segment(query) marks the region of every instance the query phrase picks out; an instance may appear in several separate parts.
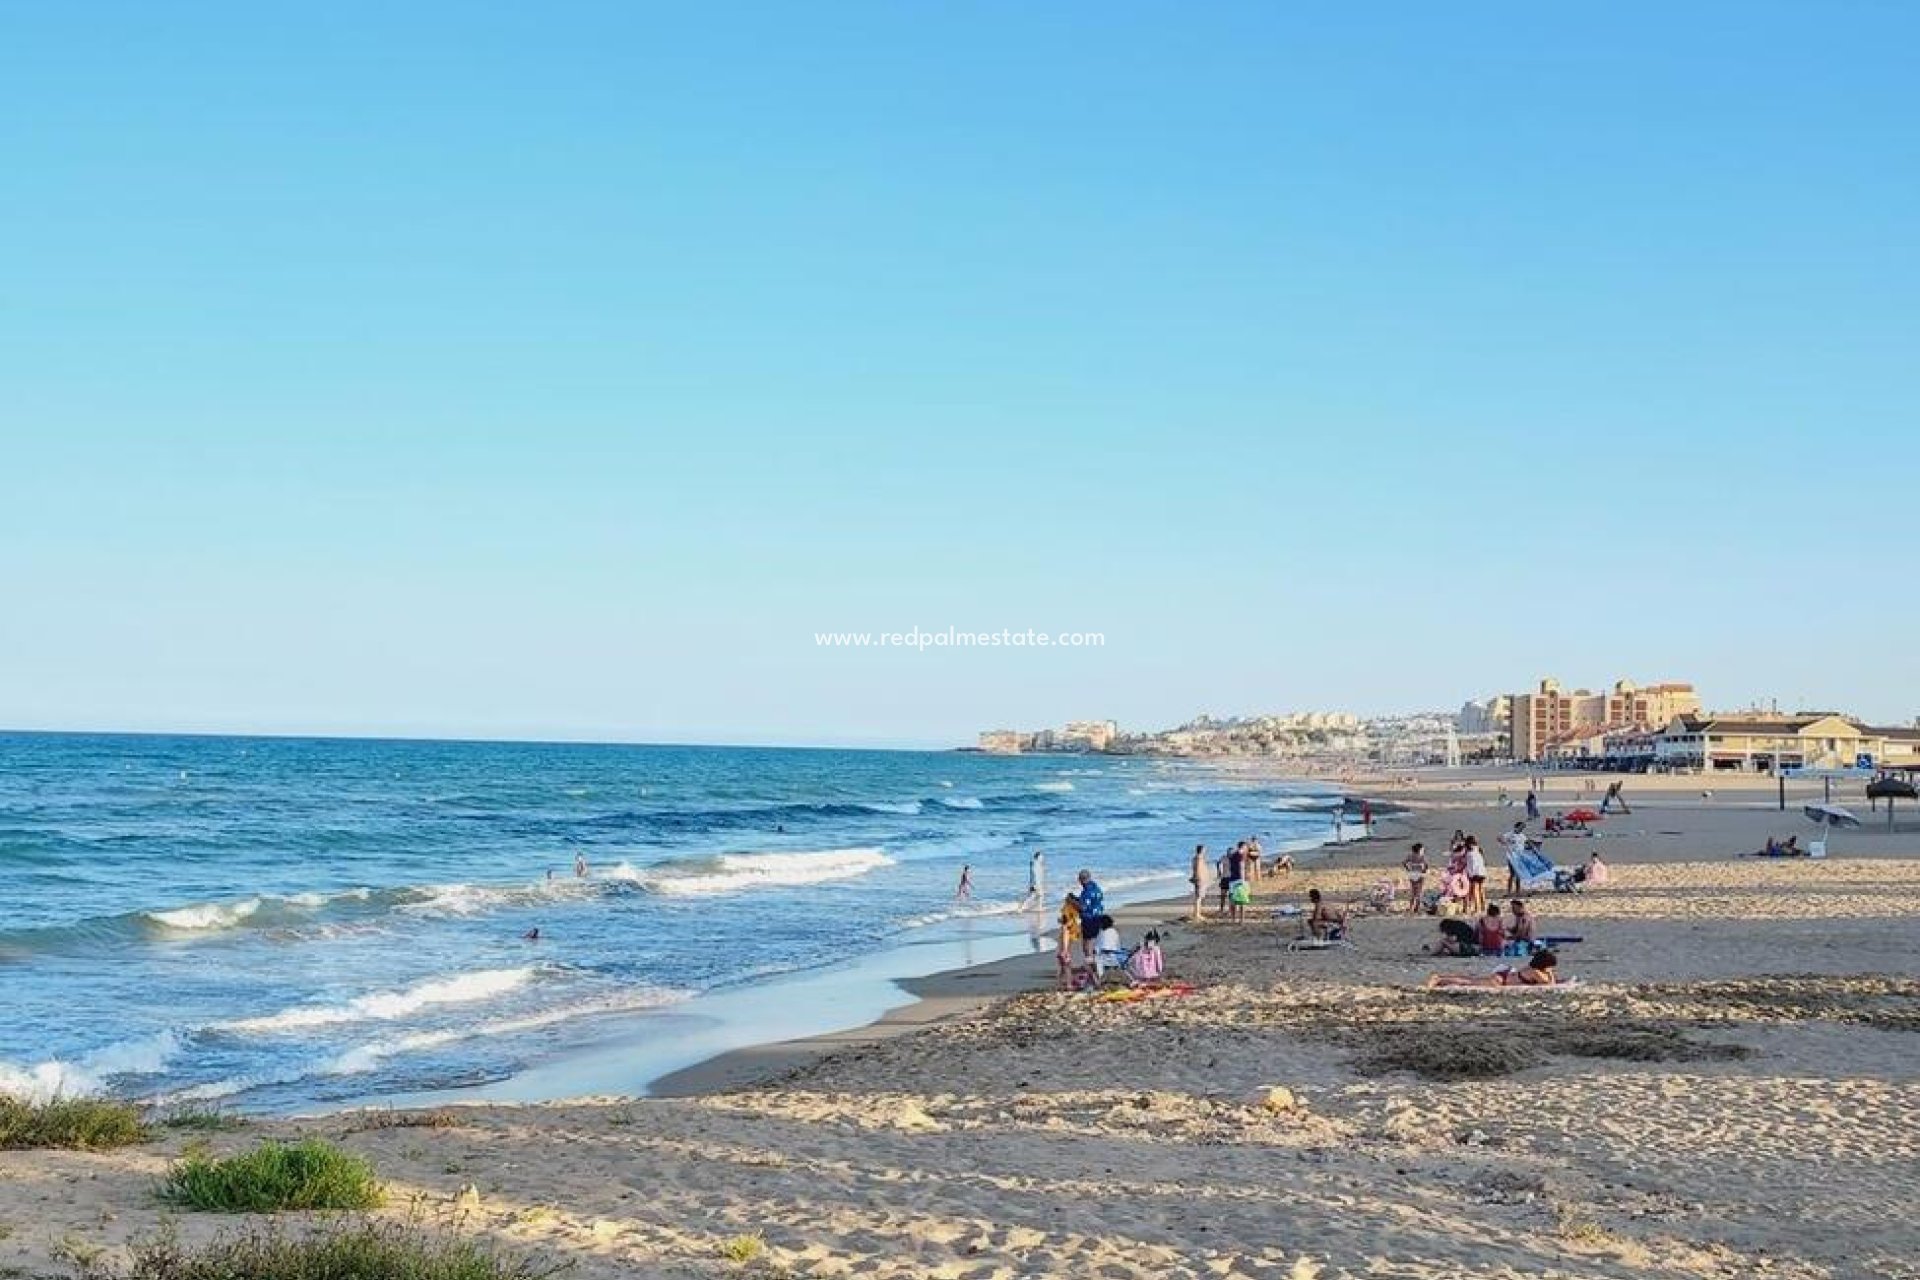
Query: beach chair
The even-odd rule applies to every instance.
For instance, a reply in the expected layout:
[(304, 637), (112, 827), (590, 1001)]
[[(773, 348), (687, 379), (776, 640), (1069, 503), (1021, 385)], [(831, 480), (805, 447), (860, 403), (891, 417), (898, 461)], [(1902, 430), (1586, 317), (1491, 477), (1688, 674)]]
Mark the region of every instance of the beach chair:
[(1377, 913), (1396, 913), (1401, 881), (1389, 878), (1384, 878), (1371, 885), (1365, 897), (1357, 905), (1369, 911)]
[(1316, 937), (1308, 927), (1305, 918), (1301, 916), (1299, 924), (1299, 934), (1287, 944), (1286, 950), (1290, 953), (1301, 952), (1314, 952), (1339, 949), (1354, 950), (1354, 945), (1351, 939), (1351, 924), (1343, 922), (1330, 927), (1325, 937)]

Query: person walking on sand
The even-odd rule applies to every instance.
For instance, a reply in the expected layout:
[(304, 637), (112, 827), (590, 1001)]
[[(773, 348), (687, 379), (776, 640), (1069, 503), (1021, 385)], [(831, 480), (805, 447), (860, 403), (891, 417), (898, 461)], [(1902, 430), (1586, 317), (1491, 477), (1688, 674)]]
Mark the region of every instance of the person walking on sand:
[(971, 900), (972, 894), (971, 864), (964, 864), (961, 872), (955, 894), (955, 902), (966, 902)]
[(1207, 862), (1205, 844), (1196, 844), (1191, 858), (1189, 879), (1192, 890), (1192, 905), (1191, 918), (1196, 921), (1202, 920)]

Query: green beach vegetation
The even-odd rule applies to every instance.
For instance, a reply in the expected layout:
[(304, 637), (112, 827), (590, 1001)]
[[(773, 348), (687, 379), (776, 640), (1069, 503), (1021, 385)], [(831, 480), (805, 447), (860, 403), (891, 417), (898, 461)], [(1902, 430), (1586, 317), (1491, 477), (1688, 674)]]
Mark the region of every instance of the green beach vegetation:
[(170, 1168), (160, 1188), (162, 1198), (184, 1207), (219, 1212), (270, 1212), (280, 1210), (358, 1210), (378, 1207), (385, 1198), (370, 1162), (321, 1139), (307, 1139), (297, 1143), (268, 1142), (242, 1154), (217, 1159), (203, 1152), (190, 1152)]
[(0, 1150), (51, 1148), (94, 1150), (128, 1146), (146, 1141), (151, 1136), (140, 1111), (130, 1104), (102, 1099), (80, 1098), (57, 1098), (36, 1102), (0, 1096)]
[(497, 1250), (467, 1238), (434, 1236), (412, 1226), (356, 1222), (318, 1234), (290, 1237), (268, 1228), (235, 1232), (200, 1248), (184, 1248), (172, 1234), (133, 1246), (130, 1266), (105, 1276), (101, 1280), (343, 1280), (541, 1280), (565, 1268)]

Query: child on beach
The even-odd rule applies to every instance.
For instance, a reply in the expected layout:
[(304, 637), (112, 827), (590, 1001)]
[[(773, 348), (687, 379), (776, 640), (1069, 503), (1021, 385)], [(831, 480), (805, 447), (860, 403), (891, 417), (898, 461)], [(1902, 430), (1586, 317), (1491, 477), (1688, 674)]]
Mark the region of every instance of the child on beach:
[(1408, 880), (1410, 895), (1409, 914), (1418, 913), (1422, 907), (1424, 881), (1429, 870), (1424, 843), (1415, 841), (1409, 854), (1403, 861), (1402, 866)]
[(1155, 982), (1164, 974), (1164, 958), (1157, 931), (1148, 931), (1142, 945), (1129, 959), (1126, 966), (1128, 977), (1135, 982)]
[(1060, 989), (1067, 990), (1071, 988), (1076, 958), (1082, 941), (1082, 930), (1080, 904), (1077, 896), (1070, 892), (1065, 895), (1060, 909), (1057, 958), (1059, 983)]

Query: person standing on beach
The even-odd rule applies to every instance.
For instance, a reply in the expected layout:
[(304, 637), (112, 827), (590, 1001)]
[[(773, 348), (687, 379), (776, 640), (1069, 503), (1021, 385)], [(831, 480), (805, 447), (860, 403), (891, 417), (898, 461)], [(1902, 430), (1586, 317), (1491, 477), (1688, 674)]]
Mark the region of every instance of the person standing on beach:
[(1057, 953), (1058, 976), (1060, 988), (1065, 991), (1071, 988), (1076, 955), (1082, 940), (1082, 922), (1079, 901), (1073, 893), (1064, 895), (1058, 918), (1059, 926)]
[(1510, 898), (1522, 890), (1520, 867), (1521, 861), (1526, 852), (1527, 844), (1524, 822), (1516, 822), (1511, 831), (1502, 838), (1508, 870), (1507, 893)]
[(1094, 879), (1090, 869), (1083, 868), (1077, 874), (1079, 887), (1078, 899), (1081, 918), (1083, 950), (1089, 962), (1093, 960), (1093, 940), (1099, 929), (1095, 922), (1104, 912), (1104, 892)]
[(971, 864), (964, 864), (960, 875), (955, 895), (956, 902), (965, 902), (971, 900), (972, 893)]
[(1422, 909), (1424, 881), (1430, 868), (1425, 854), (1423, 842), (1415, 842), (1402, 865), (1408, 880), (1410, 901), (1408, 914), (1416, 914)]
[(1216, 876), (1219, 900), (1218, 912), (1223, 918), (1227, 915), (1229, 907), (1229, 899), (1233, 877), (1233, 852), (1230, 850), (1218, 860), (1216, 867)]
[(1344, 801), (1335, 809), (1333, 813), (1334, 841), (1339, 843), (1344, 841)]
[(1485, 857), (1480, 848), (1476, 837), (1468, 836), (1466, 844), (1466, 871), (1469, 887), (1468, 905), (1474, 915), (1484, 914), (1487, 904), (1485, 888), (1487, 870)]
[(1363, 801), (1362, 810), (1362, 821), (1365, 834), (1368, 839), (1372, 839), (1374, 822), (1372, 809), (1370, 801)]
[(1037, 908), (1043, 900), (1045, 891), (1045, 861), (1043, 852), (1037, 849), (1030, 860), (1028, 897), (1033, 907)]
[(1204, 844), (1196, 844), (1192, 855), (1190, 867), (1190, 884), (1192, 888), (1192, 909), (1191, 918), (1196, 921), (1202, 919), (1207, 861)]
[(1540, 814), (1537, 790), (1530, 785), (1525, 801), (1527, 821), (1538, 821)]

